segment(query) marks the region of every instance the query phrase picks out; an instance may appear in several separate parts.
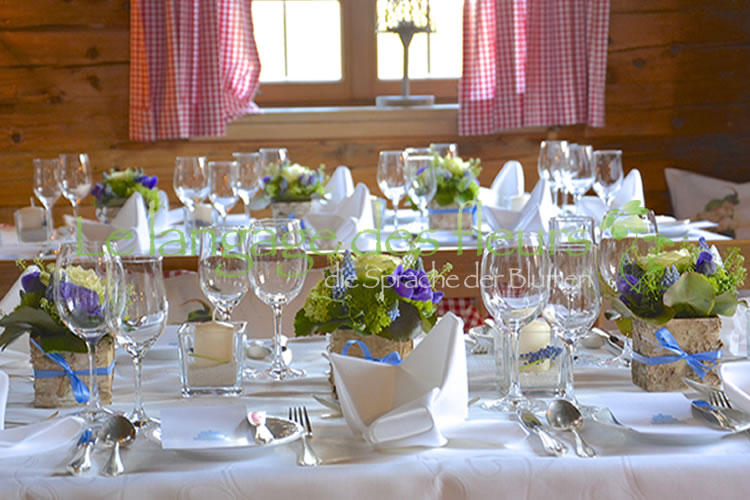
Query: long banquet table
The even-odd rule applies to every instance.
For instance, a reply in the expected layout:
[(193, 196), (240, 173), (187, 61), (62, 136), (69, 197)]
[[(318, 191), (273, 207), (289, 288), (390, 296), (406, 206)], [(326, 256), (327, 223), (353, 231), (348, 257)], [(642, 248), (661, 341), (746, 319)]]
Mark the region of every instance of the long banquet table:
[[(342, 418), (323, 419), (328, 410), (312, 399), (312, 393), (331, 393), (326, 374), (327, 362), (320, 353), (325, 346), (325, 338), (291, 341), (295, 366), (307, 368), (309, 376), (301, 381), (282, 383), (247, 383), (241, 400), (250, 409), (266, 410), (273, 415), (284, 416), (291, 405), (307, 405), (316, 437), (311, 442), (326, 463), (314, 469), (296, 466), (297, 443), (251, 452), (230, 458), (163, 450), (156, 444), (141, 438), (123, 454), (128, 473), (113, 479), (92, 474), (81, 477), (67, 476), (65, 469), (73, 444), (47, 453), (0, 460), (0, 498), (92, 498), (179, 499), (280, 498), (291, 499), (374, 498), (572, 498), (745, 498), (750, 485), (750, 435), (745, 433), (700, 446), (664, 446), (637, 440), (593, 423), (586, 423), (585, 435), (602, 455), (594, 459), (578, 459), (571, 450), (564, 458), (545, 457), (535, 438), (526, 436), (512, 416), (471, 406), (467, 423), (446, 433), (450, 441), (445, 447), (432, 449), (419, 448), (377, 451), (352, 435)], [(166, 345), (177, 329), (170, 325), (160, 347), (145, 361), (144, 390), (147, 411), (156, 415), (161, 408), (224, 404), (228, 399), (212, 398), (184, 399), (180, 397), (177, 361)], [(34, 390), (26, 376), (31, 374), (23, 342), (0, 354), (0, 368), (13, 375), (6, 420), (34, 422), (46, 418), (52, 410), (30, 408)], [(601, 391), (640, 391), (631, 383), (627, 369), (582, 368), (575, 370), (579, 395), (592, 397)], [(493, 356), (467, 354), (471, 394), (493, 398)], [(118, 350), (112, 409), (128, 411), (134, 398), (129, 356)], [(102, 450), (94, 458), (101, 465), (107, 456)]]

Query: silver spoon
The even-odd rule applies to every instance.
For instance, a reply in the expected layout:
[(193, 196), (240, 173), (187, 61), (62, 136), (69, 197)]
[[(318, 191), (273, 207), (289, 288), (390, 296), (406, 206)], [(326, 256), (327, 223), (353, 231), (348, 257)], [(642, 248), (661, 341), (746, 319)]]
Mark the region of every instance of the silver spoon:
[(561, 456), (567, 453), (567, 446), (559, 440), (550, 435), (544, 428), (541, 422), (533, 413), (528, 410), (523, 410), (518, 413), (519, 419), (525, 428), (537, 435), (540, 439), (544, 450), (549, 454), (555, 456)]
[(97, 440), (97, 435), (91, 428), (87, 428), (82, 434), (79, 439), (75, 454), (66, 467), (67, 471), (71, 474), (76, 476), (88, 471), (91, 467), (91, 454)]
[(571, 431), (576, 439), (576, 454), (581, 457), (589, 458), (597, 456), (595, 450), (585, 443), (580, 435), (579, 430), (583, 425), (583, 418), (578, 408), (567, 400), (557, 399), (551, 402), (548, 407), (546, 413), (547, 420), (554, 430)]
[(114, 415), (106, 420), (100, 432), (101, 438), (106, 445), (112, 446), (112, 451), (110, 457), (102, 470), (102, 474), (113, 477), (121, 474), (126, 471), (121, 458), (120, 451), (120, 447), (126, 447), (136, 438), (136, 430), (133, 424), (126, 417), (119, 415)]

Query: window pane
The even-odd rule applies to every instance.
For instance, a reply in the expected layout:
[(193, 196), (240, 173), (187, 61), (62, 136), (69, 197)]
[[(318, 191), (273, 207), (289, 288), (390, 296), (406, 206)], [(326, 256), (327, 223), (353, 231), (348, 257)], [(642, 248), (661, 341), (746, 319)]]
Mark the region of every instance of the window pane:
[[(430, 17), (435, 31), (429, 34), (419, 33), (414, 36), (409, 49), (409, 75), (411, 79), (446, 78), (457, 78), (461, 76), (462, 68), (462, 28), (463, 2), (456, 0), (430, 0)], [(378, 64), (378, 78), (383, 80), (402, 79), (403, 49), (399, 36), (394, 33), (378, 33), (377, 38)]]
[(252, 4), (255, 37), (261, 62), (260, 82), (340, 81), (342, 76), (341, 17), (339, 0), (254, 0)]

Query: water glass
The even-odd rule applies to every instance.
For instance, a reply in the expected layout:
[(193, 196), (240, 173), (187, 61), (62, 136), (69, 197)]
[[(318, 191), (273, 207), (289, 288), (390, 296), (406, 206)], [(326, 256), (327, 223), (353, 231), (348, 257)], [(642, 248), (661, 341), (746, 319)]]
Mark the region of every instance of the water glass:
[(259, 158), (262, 171), (264, 172), (269, 166), (274, 167), (279, 167), (285, 163), (289, 162), (288, 153), (286, 148), (259, 148)]
[(594, 190), (607, 207), (610, 208), (615, 196), (621, 187), (623, 180), (622, 151), (618, 150), (601, 150), (593, 152), (593, 160), (595, 172), (595, 177)]
[(430, 150), (440, 158), (458, 158), (458, 149), (456, 143), (437, 143), (435, 144), (430, 144)]
[(425, 223), (425, 227), (428, 227), (427, 212), (428, 206), (437, 192), (437, 172), (434, 163), (434, 156), (429, 148), (407, 148), (404, 153), (405, 155), (405, 161), (406, 191), (412, 201), (416, 204)]
[(57, 181), (64, 197), (69, 200), (73, 208), (73, 215), (77, 220), (78, 214), (78, 204), (91, 192), (92, 184), (91, 169), (88, 154), (61, 154), (59, 157), (61, 165), (57, 172)]
[(233, 309), (239, 304), (249, 289), (249, 272), (250, 261), (247, 250), (247, 227), (219, 226), (218, 227), (202, 229), (200, 233), (199, 277), (201, 289), (214, 307), (213, 319), (220, 321), (230, 321)]
[(237, 185), (238, 181), (239, 165), (233, 161), (212, 161), (208, 163), (208, 183), (209, 199), (214, 207), (222, 217), (222, 223), (226, 224), (227, 216), (229, 212), (238, 201), (238, 192)]
[(593, 186), (596, 176), (593, 165), (593, 147), (589, 145), (569, 144), (569, 162), (564, 174), (564, 182), (567, 187), (568, 192), (572, 193), (574, 200), (574, 206), (578, 209), (581, 199), (586, 192)]
[(251, 217), (250, 208), (252, 199), (260, 189), (261, 185), (261, 180), (264, 174), (264, 170), (260, 158), (260, 153), (232, 153), (238, 165), (237, 190), (238, 196), (243, 202), (246, 215), (249, 221)]
[(175, 167), (173, 175), (173, 188), (178, 198), (185, 207), (185, 221), (186, 227), (190, 225), (194, 219), (195, 207), (208, 196), (209, 189), (208, 184), (208, 179), (206, 173), (206, 157), (177, 157), (175, 163)]
[(518, 233), (516, 237), (489, 239), (483, 253), (481, 265), (481, 294), (486, 309), (494, 319), (497, 328), (503, 328), (509, 337), (510, 360), (509, 373), (510, 377), (508, 392), (500, 399), (482, 404), (484, 408), (505, 411), (515, 411), (529, 406), (529, 402), (521, 391), (519, 363), (519, 336), (522, 328), (536, 318), (540, 314), (546, 303), (548, 294), (547, 279), (549, 260), (547, 247), (540, 235), (529, 233)]
[(121, 265), (116, 267), (123, 273), (116, 278), (119, 285), (107, 313), (108, 324), (118, 343), (131, 357), (134, 369), (135, 395), (134, 408), (127, 416), (139, 432), (154, 433), (159, 429), (160, 422), (156, 419), (148, 416), (143, 407), (142, 384), (142, 360), (146, 353), (162, 333), (167, 323), (168, 305), (162, 267), (162, 256), (124, 256), (119, 258)]
[(59, 158), (35, 158), (33, 161), (33, 191), (44, 207), (45, 211), (45, 218), (47, 234), (47, 239), (52, 239), (54, 235), (54, 224), (52, 208), (61, 195), (61, 190), (57, 180), (59, 176), (58, 172), (61, 168), (61, 162)]
[(541, 177), (548, 181), (551, 187), (554, 203), (558, 206), (559, 193), (563, 186), (562, 183), (561, 170), (567, 166), (568, 162), (568, 142), (563, 140), (559, 141), (542, 141), (540, 145), (540, 150), (538, 160), (538, 172)]
[(594, 220), (590, 217), (554, 217), (550, 223), (550, 264), (549, 297), (543, 311), (543, 315), (553, 329), (554, 334), (561, 339), (565, 348), (562, 361), (562, 377), (558, 397), (567, 399), (575, 403), (573, 372), (574, 351), (579, 340), (588, 334), (599, 315), (601, 308), (601, 296), (597, 271), (597, 248), (594, 236)]
[(249, 249), (252, 260), (250, 279), (253, 290), (258, 298), (272, 308), (274, 320), (274, 355), (271, 364), (267, 369), (250, 373), (249, 377), (277, 381), (297, 378), (305, 376), (305, 371), (289, 368), (282, 356), (282, 318), (283, 308), (297, 296), (303, 288), (305, 277), (310, 268), (310, 257), (306, 255), (303, 246), (305, 238), (299, 219), (261, 219), (253, 222), (249, 239)]
[(398, 205), (406, 190), (406, 180), (404, 166), (404, 151), (380, 151), (377, 174), (378, 185), (381, 191), (387, 199), (391, 200), (393, 206), (394, 214), (393, 222), (394, 230), (398, 230)]

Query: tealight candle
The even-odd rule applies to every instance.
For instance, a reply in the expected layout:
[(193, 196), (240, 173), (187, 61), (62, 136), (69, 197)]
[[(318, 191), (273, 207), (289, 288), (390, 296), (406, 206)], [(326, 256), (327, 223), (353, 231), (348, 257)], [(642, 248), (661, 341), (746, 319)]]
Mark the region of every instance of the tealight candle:
[(213, 224), (213, 209), (212, 205), (199, 203), (200, 204), (196, 204), (193, 214), (195, 226), (209, 226)]
[(45, 215), (43, 207), (23, 207), (14, 213), (15, 224), (19, 242), (34, 242), (45, 241), (47, 236), (44, 224)]
[(219, 362), (229, 362), (233, 360), (234, 326), (230, 324), (212, 321), (210, 322), (195, 324), (195, 337), (193, 346), (195, 359), (195, 366), (199, 368), (216, 365)]
[(224, 323), (212, 321), (205, 323), (184, 323), (178, 333), (181, 374), (182, 394), (187, 397), (199, 395), (239, 395), (242, 391), (243, 346), (245, 323)]
[[(530, 323), (521, 329), (519, 340), (519, 352), (522, 357), (525, 354), (533, 354), (547, 347), (550, 343), (551, 335), (550, 328), (546, 321), (540, 320), (535, 320)], [(525, 364), (531, 360), (520, 358), (520, 370), (527, 372), (532, 372), (536, 373), (546, 371), (550, 369), (550, 360), (549, 358), (532, 361), (532, 364)]]

